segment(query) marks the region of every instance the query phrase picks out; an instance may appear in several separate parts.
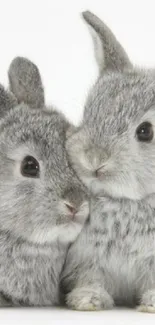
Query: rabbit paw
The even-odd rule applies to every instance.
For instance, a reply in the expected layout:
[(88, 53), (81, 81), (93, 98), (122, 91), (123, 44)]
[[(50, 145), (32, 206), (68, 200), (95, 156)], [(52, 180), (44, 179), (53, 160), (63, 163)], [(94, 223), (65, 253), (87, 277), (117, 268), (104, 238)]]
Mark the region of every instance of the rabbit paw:
[(155, 290), (150, 290), (145, 293), (144, 293), (142, 297), (140, 306), (137, 307), (138, 311), (142, 312), (151, 313), (155, 313)]
[(114, 303), (113, 299), (110, 296), (106, 291), (100, 292), (100, 290), (96, 290), (93, 288), (77, 288), (67, 295), (66, 304), (72, 309), (82, 311), (94, 311), (104, 309), (110, 309), (113, 307)]

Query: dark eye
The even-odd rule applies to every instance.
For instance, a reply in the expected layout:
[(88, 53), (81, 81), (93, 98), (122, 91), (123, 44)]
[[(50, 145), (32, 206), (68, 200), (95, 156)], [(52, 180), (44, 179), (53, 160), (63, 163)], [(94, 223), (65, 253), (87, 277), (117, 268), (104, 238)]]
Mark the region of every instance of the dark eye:
[(39, 164), (38, 162), (34, 157), (30, 156), (26, 156), (23, 160), (21, 166), (21, 174), (26, 177), (31, 177), (38, 178), (39, 176)]
[(150, 142), (153, 138), (153, 127), (151, 123), (147, 122), (143, 122), (143, 123), (139, 125), (136, 131), (136, 134), (139, 141), (148, 142)]

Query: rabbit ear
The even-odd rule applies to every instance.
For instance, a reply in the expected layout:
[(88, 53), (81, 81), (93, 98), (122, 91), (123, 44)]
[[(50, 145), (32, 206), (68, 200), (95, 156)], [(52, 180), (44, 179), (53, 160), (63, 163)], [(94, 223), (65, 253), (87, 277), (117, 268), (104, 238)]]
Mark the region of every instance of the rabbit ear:
[(106, 69), (121, 71), (125, 68), (128, 68), (133, 66), (130, 62), (128, 57), (123, 48), (117, 40), (109, 28), (96, 16), (92, 13), (88, 11), (82, 13), (84, 19), (90, 28), (90, 29), (94, 43), (95, 56), (98, 64), (99, 66), (100, 72), (103, 72), (105, 68)]
[(33, 108), (42, 108), (44, 105), (44, 90), (39, 70), (38, 70), (37, 66), (27, 59), (22, 57), (16, 57), (12, 62), (9, 68), (8, 75), (9, 77), (10, 89), (16, 97), (19, 103), (23, 102)]
[(8, 110), (9, 111), (12, 108), (16, 106), (18, 103), (13, 93), (10, 92), (6, 90), (5, 89), (1, 84), (0, 87), (0, 118), (4, 116)]

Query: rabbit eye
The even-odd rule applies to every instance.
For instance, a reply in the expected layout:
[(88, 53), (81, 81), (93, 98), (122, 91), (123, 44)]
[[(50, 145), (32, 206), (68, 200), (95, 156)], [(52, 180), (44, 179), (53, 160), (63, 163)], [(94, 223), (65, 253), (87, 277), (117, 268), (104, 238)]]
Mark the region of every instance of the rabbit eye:
[(139, 141), (148, 142), (150, 142), (153, 138), (153, 128), (151, 123), (147, 122), (143, 122), (143, 123), (139, 125), (136, 131), (136, 134)]
[(23, 160), (21, 166), (21, 174), (26, 177), (31, 177), (38, 178), (39, 176), (39, 164), (38, 162), (34, 157), (30, 156), (26, 156)]

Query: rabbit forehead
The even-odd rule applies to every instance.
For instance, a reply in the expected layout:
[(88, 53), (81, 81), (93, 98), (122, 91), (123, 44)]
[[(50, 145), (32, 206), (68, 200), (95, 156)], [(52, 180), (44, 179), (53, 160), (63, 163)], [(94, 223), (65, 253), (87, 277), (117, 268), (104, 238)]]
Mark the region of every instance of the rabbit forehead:
[(57, 154), (63, 152), (65, 137), (65, 131), (66, 121), (62, 118), (55, 112), (47, 112), (36, 110), (29, 109), (26, 105), (22, 107), (19, 107), (11, 111), (7, 116), (1, 123), (0, 128), (0, 146), (2, 150), (7, 151), (17, 148), (26, 144), (33, 150), (37, 153), (40, 158), (44, 157), (44, 156), (49, 158), (50, 155)]
[(67, 126), (67, 122), (58, 113), (54, 111), (45, 111), (33, 109), (31, 109), (25, 105), (20, 105), (14, 109), (11, 110), (7, 115), (1, 122), (0, 127), (0, 136), (6, 129), (6, 134), (7, 132), (7, 128), (9, 128), (10, 132), (10, 137), (12, 137), (11, 133), (15, 132), (14, 133), (17, 137), (21, 135), (23, 132), (23, 134), (27, 133), (30, 137), (34, 135), (38, 137), (42, 137), (50, 141), (52, 138), (51, 134), (52, 135), (57, 132), (61, 137), (61, 133), (65, 132), (64, 131), (66, 126)]
[(95, 127), (99, 128), (97, 134), (99, 134), (99, 129), (104, 130), (104, 133), (110, 134), (121, 133), (128, 129), (129, 124), (139, 120), (155, 103), (155, 74), (152, 72), (141, 72), (134, 71), (132, 72), (127, 72), (123, 74), (116, 73), (111, 73), (107, 74), (100, 78), (90, 93), (86, 105), (84, 115), (84, 121), (91, 129), (95, 131)]

